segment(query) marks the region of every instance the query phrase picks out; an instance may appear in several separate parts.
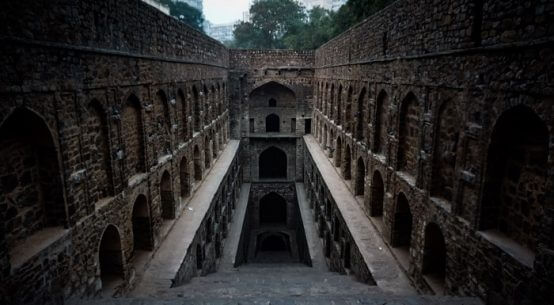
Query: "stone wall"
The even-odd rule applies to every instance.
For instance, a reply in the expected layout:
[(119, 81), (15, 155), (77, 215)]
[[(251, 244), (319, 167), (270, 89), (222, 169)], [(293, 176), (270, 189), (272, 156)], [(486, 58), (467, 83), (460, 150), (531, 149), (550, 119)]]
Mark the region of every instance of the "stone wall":
[[(0, 260), (3, 303), (58, 303), (67, 298), (97, 295), (108, 286), (121, 296), (130, 288), (164, 238), (175, 219), (183, 210), (209, 168), (229, 139), (229, 115), (226, 96), (228, 52), (224, 46), (137, 0), (107, 1), (55, 1), (45, 10), (41, 1), (9, 1), (0, 12), (4, 31), (0, 51), (3, 68), (1, 74), (0, 130), (2, 145), (0, 156), (2, 162), (0, 212), (2, 222), (0, 238)], [(214, 203), (222, 211), (210, 212), (221, 216), (233, 199), (226, 192), (238, 185), (236, 175), (228, 179), (228, 184)], [(122, 267), (115, 282), (105, 280), (105, 265)], [(213, 254), (206, 254), (205, 263), (213, 267)], [(198, 121), (201, 128), (193, 132), (193, 121)], [(212, 230), (219, 237), (224, 230)], [(194, 151), (209, 152), (195, 155)]]
[(314, 219), (327, 265), (331, 271), (347, 274), (351, 274), (355, 276), (357, 280), (372, 285), (376, 285), (375, 281), (346, 224), (346, 222), (338, 208), (336, 200), (341, 200), (332, 196), (329, 188), (334, 186), (326, 185), (322, 176), (310, 154), (304, 146), (304, 158), (306, 161), (304, 165), (304, 184), (306, 188), (307, 200), (311, 209), (311, 215)]
[[(231, 126), (231, 132), (233, 136), (241, 138), (245, 146), (243, 158), (244, 164), (250, 164), (245, 169), (245, 181), (258, 181), (259, 177), (258, 159), (263, 150), (259, 150), (260, 147), (277, 147), (287, 154), (288, 180), (298, 181), (302, 180), (302, 157), (300, 136), (304, 134), (306, 122), (311, 122), (311, 104), (314, 55), (313, 51), (265, 50), (230, 50), (230, 71), (229, 78)], [(271, 115), (277, 115), (280, 123), (279, 132), (266, 132), (267, 118)], [(275, 105), (270, 104), (271, 100), (275, 101)]]
[(553, 277), (545, 270), (552, 260), (553, 197), (552, 190), (553, 130), (552, 106), (554, 95), (549, 68), (544, 62), (552, 62), (552, 42), (554, 27), (547, 20), (554, 8), (541, 2), (499, 1), (405, 1), (398, 1), (316, 50), (314, 96), (315, 132), (322, 146), (341, 171), (353, 194), (363, 196), (364, 208), (370, 220), (379, 228), (403, 267), (422, 291), (462, 295), (477, 295), (492, 304), (542, 303), (552, 298)]

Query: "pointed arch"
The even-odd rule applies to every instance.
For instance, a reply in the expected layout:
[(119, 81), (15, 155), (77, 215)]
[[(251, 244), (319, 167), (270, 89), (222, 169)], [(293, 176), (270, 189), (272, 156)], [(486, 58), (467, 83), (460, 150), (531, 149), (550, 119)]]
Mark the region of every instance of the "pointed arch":
[(0, 225), (7, 224), (2, 230), (2, 237), (6, 237), (7, 245), (17, 245), (31, 235), (47, 227), (66, 226), (68, 217), (65, 204), (59, 155), (53, 135), (45, 120), (37, 113), (26, 108), (17, 108), (8, 116), (0, 126), (0, 167), (2, 178), (0, 204), (2, 208), (2, 217)]
[(113, 180), (108, 126), (107, 121), (107, 115), (103, 108), (97, 100), (92, 100), (87, 106), (88, 116), (85, 123), (88, 131), (84, 136), (86, 145), (88, 148), (89, 152), (86, 156), (89, 165), (90, 195), (95, 203), (100, 199), (114, 195), (113, 184)]
[(365, 182), (365, 173), (366, 175), (365, 165), (362, 157), (359, 157), (357, 161), (357, 167), (356, 180), (354, 190), (355, 195), (358, 196), (363, 196), (364, 194)]
[(521, 245), (535, 252), (538, 242), (538, 234), (543, 215), (542, 211), (545, 201), (550, 135), (546, 123), (530, 108), (520, 104), (502, 113), (494, 125), (488, 149), (484, 188), (480, 210), (480, 228), (484, 230), (489, 229), (497, 229)]
[(336, 120), (337, 126), (341, 126), (342, 124), (343, 109), (342, 108), (342, 100), (343, 90), (342, 83), (339, 87), (338, 91), (337, 100), (337, 113)]
[(180, 194), (182, 198), (187, 198), (190, 194), (190, 178), (188, 166), (188, 161), (186, 157), (185, 156), (181, 159), (179, 168), (180, 178)]
[(384, 194), (385, 192), (384, 187), (384, 183), (380, 172), (376, 170), (373, 175), (371, 184), (370, 205), (369, 210), (370, 216), (375, 217), (382, 217), (384, 208)]
[(161, 208), (162, 212), (161, 214), (163, 219), (175, 219), (175, 204), (173, 194), (172, 180), (170, 175), (168, 171), (164, 171), (161, 178), (160, 183), (160, 188)]
[[(431, 277), (433, 282), (439, 284), (440, 286), (444, 286), (445, 277), (446, 273), (447, 255), (445, 239), (439, 226), (435, 223), (430, 222), (425, 228), (424, 243), (422, 270), (422, 274)], [(444, 291), (434, 291), (438, 294), (440, 294)]]
[(208, 135), (207, 134), (204, 138), (204, 146), (203, 144), (204, 150), (204, 168), (207, 169), (211, 166), (211, 161), (210, 144), (210, 140), (208, 137)]
[(157, 147), (156, 151), (158, 158), (167, 154), (171, 154), (171, 120), (167, 96), (163, 90), (159, 90), (156, 94), (156, 101), (154, 107), (154, 112), (156, 123), (158, 134), (160, 137), (158, 141), (156, 141)]
[(285, 152), (277, 147), (271, 146), (262, 152), (259, 157), (259, 178), (262, 179), (272, 179), (270, 178), (287, 179), (287, 156)]
[(186, 142), (190, 136), (189, 134), (188, 117), (189, 112), (188, 105), (187, 101), (183, 92), (182, 89), (178, 89), (177, 95), (179, 106), (180, 104), (181, 110), (181, 120), (182, 124), (181, 133), (181, 141)]
[(128, 175), (126, 176), (130, 177), (135, 174), (146, 172), (145, 144), (144, 143), (143, 127), (142, 108), (139, 99), (133, 94), (129, 96), (129, 97), (124, 107), (122, 116), (123, 136), (125, 147), (125, 157)]
[(340, 137), (337, 137), (336, 141), (335, 156), (335, 167), (336, 167), (340, 168), (342, 163), (342, 141)]
[(193, 128), (194, 132), (198, 132), (201, 130), (201, 126), (202, 122), (201, 121), (201, 117), (200, 100), (198, 91), (196, 87), (197, 86), (192, 86), (193, 104)]
[(150, 210), (148, 202), (146, 196), (140, 194), (136, 199), (133, 205), (132, 214), (133, 242), (133, 250), (134, 254), (137, 250), (142, 250), (151, 251), (153, 248), (153, 244), (152, 227), (150, 215)]
[(364, 124), (365, 126), (364, 117), (364, 105), (366, 97), (366, 89), (367, 88), (363, 87), (358, 97), (357, 103), (356, 118), (356, 132), (355, 132), (357, 141), (358, 140), (363, 140), (364, 138), (364, 129), (365, 131)]
[(261, 198), (259, 202), (260, 218), (260, 224), (278, 224), (287, 225), (287, 202), (285, 198), (274, 192), (265, 195)]
[(352, 131), (352, 100), (353, 88), (350, 86), (348, 90), (347, 99), (346, 98), (345, 117), (345, 121), (344, 119), (346, 129), (346, 133), (351, 133)]
[(194, 162), (194, 175), (195, 181), (201, 181), (203, 176), (202, 169), (201, 156), (199, 150), (198, 145), (195, 145), (193, 150)]
[(391, 244), (393, 247), (397, 247), (404, 248), (405, 251), (408, 251), (411, 243), (412, 227), (413, 220), (412, 215), (410, 208), (409, 202), (405, 195), (401, 191), (398, 195), (393, 218), (391, 234), (392, 235)]
[(273, 114), (268, 115), (265, 119), (266, 125), (266, 132), (279, 132), (280, 130), (280, 119), (278, 115), (273, 113)]
[(420, 112), (421, 112), (418, 101), (414, 94), (410, 92), (402, 102), (401, 105), (399, 119), (399, 142), (397, 162), (397, 170), (405, 172), (416, 178), (417, 173), (419, 149), (419, 132)]
[(102, 285), (102, 290), (106, 291), (124, 281), (124, 275), (123, 254), (120, 234), (118, 228), (113, 225), (108, 225), (104, 230), (99, 243), (98, 250), (99, 267), (100, 271), (100, 277)]
[(453, 197), (456, 162), (456, 156), (459, 140), (459, 136), (461, 128), (458, 115), (452, 101), (445, 101), (440, 108), (437, 117), (435, 132), (435, 146), (433, 156), (433, 164), (430, 195), (441, 198), (451, 201)]
[(388, 118), (389, 98), (387, 93), (385, 90), (381, 90), (378, 96), (376, 103), (375, 126), (374, 125), (375, 130), (373, 140), (373, 151), (378, 154), (383, 153), (383, 149), (386, 144), (387, 140), (387, 128), (388, 130), (387, 122)]
[(343, 173), (343, 176), (345, 180), (350, 180), (351, 178), (351, 152), (350, 145), (348, 144), (346, 145), (345, 154)]

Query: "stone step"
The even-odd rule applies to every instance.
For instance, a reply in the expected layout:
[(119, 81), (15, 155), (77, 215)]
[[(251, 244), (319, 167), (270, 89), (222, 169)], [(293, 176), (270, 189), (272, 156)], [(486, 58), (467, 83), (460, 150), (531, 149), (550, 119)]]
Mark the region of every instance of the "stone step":
[(313, 296), (261, 297), (240, 297), (232, 298), (209, 296), (190, 298), (187, 297), (163, 299), (159, 298), (119, 298), (82, 300), (73, 304), (86, 305), (176, 305), (201, 304), (226, 305), (237, 304), (290, 305), (292, 304), (305, 305), (337, 305), (335, 304), (380, 305), (386, 304), (393, 305), (482, 305), (482, 302), (476, 298), (471, 298), (436, 296), (402, 296), (378, 295), (370, 296), (362, 294), (360, 295), (341, 295)]

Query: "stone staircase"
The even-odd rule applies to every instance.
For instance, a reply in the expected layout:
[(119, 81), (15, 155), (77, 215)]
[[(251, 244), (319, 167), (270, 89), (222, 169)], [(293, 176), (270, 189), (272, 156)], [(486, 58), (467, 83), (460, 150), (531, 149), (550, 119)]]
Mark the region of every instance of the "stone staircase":
[(446, 297), (411, 295), (397, 295), (384, 292), (376, 286), (371, 286), (355, 281), (352, 277), (331, 272), (317, 270), (301, 264), (287, 263), (289, 264), (246, 264), (232, 270), (226, 270), (210, 274), (206, 276), (193, 278), (190, 283), (174, 288), (162, 288), (158, 286), (156, 290), (134, 291), (126, 298), (109, 298), (80, 301), (80, 305), (88, 304), (139, 305), (153, 304), (157, 305), (196, 304), (316, 304), (320, 305), (329, 304), (392, 304), (401, 305), (430, 304), (475, 305), (482, 304), (477, 298)]

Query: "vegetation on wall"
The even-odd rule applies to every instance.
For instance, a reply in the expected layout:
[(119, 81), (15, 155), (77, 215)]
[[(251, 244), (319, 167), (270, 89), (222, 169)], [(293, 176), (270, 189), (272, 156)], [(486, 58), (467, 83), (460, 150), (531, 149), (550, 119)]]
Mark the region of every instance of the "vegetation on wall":
[(235, 27), (234, 33), (235, 41), (230, 44), (232, 47), (249, 49), (253, 48), (260, 49), (286, 48), (291, 49), (313, 49), (317, 48), (332, 38), (390, 4), (393, 0), (350, 0), (336, 12), (331, 11), (317, 6), (307, 11), (297, 0), (255, 0), (250, 9), (251, 20), (247, 22), (240, 22)]

